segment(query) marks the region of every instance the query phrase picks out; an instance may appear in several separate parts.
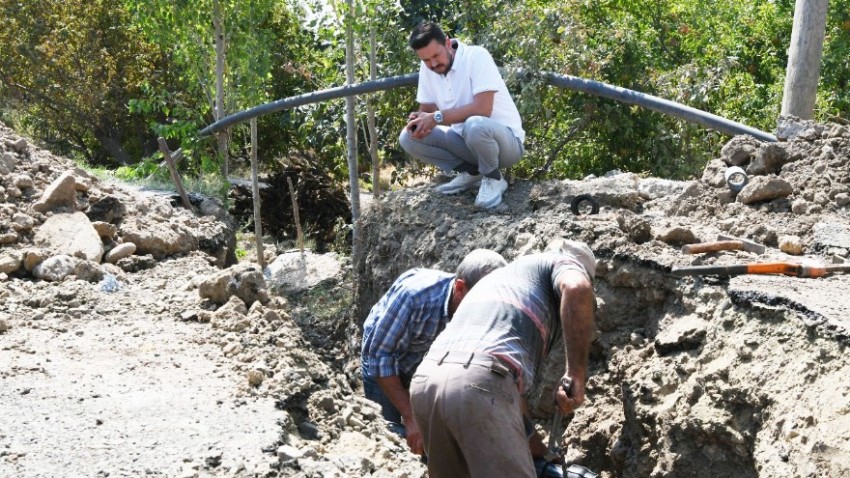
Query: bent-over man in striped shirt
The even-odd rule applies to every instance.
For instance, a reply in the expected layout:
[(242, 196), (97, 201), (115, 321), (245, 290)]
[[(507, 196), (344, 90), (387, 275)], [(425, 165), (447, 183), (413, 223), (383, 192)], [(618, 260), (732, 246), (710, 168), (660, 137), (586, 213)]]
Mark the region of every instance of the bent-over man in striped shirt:
[(414, 416), (421, 430), (430, 478), (491, 477), (535, 478), (533, 456), (542, 456), (546, 449), (527, 417), (526, 395), (537, 378), (541, 365), (557, 341), (563, 337), (566, 350), (565, 379), (572, 383), (567, 391), (558, 386), (556, 401), (561, 413), (570, 413), (584, 401), (589, 352), (594, 326), (595, 299), (592, 284), (595, 272), (595, 259), (587, 244), (559, 239), (550, 244), (545, 252), (522, 257), (485, 277), (466, 297), (452, 320), (436, 339), (412, 378), (410, 392)]

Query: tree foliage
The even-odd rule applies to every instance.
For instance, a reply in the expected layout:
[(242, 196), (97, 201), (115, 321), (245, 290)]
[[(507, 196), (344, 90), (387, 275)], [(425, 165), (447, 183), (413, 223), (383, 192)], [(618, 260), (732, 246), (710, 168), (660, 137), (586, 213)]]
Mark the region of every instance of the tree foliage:
[[(197, 131), (212, 121), (213, 52), (212, 5), (217, 1), (224, 13), (227, 36), (227, 112), (234, 112), (273, 100), (344, 84), (344, 12), (341, 1), (211, 0), (47, 0), (40, 2), (0, 0), (6, 23), (0, 33), (0, 98), (7, 114), (12, 108), (37, 138), (80, 151), (94, 162), (139, 160), (153, 150), (146, 147), (158, 134), (179, 142), (197, 158), (211, 157), (212, 142), (197, 138)], [(795, 0), (660, 0), (646, 3), (623, 0), (482, 0), (477, 2), (356, 0), (354, 19), (358, 82), (368, 79), (368, 31), (378, 29), (377, 77), (417, 72), (419, 61), (406, 45), (409, 29), (421, 19), (439, 20), (450, 35), (488, 48), (499, 63), (510, 71), (547, 71), (592, 79), (676, 101), (771, 132), (779, 114)], [(619, 169), (675, 178), (697, 175), (728, 136), (641, 108), (547, 86), (536, 77), (512, 75), (507, 81), (521, 111), (527, 133), (527, 157), (514, 170), (519, 177), (577, 177)], [(346, 178), (343, 101), (330, 101), (259, 118), (260, 158), (284, 158), (294, 151), (307, 151), (338, 179)], [(850, 53), (850, 0), (831, 1), (815, 119), (850, 116), (849, 68), (846, 59)], [(416, 108), (413, 87), (374, 94), (381, 156), (403, 174), (422, 165), (405, 157), (396, 141), (408, 111)], [(247, 126), (233, 129), (232, 155), (246, 157)], [(365, 102), (359, 97), (357, 119), (365, 122)], [(359, 152), (367, 159), (366, 134), (360, 134)]]
[(47, 0), (36, 2), (0, 0), (0, 11), (5, 20), (0, 32), (0, 90), (7, 105), (14, 103), (19, 109), (26, 127), (35, 135), (64, 153), (77, 152), (94, 164), (107, 164), (111, 161), (125, 163), (142, 154), (145, 140), (144, 129), (141, 119), (128, 113), (127, 102), (138, 94), (145, 79), (156, 67), (159, 58), (148, 45), (140, 41), (139, 30), (131, 21), (120, 0)]

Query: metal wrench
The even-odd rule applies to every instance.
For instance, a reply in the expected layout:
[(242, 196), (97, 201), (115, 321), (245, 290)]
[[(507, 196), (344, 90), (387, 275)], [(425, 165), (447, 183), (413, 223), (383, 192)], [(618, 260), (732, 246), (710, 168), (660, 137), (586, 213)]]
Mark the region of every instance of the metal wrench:
[[(544, 458), (548, 461), (552, 461), (561, 457), (561, 448), (559, 442), (560, 442), (562, 430), (561, 429), (562, 414), (556, 402), (555, 412), (549, 438), (546, 456)], [(569, 398), (571, 395), (571, 388), (572, 382), (569, 377), (562, 377), (561, 383), (560, 385)]]

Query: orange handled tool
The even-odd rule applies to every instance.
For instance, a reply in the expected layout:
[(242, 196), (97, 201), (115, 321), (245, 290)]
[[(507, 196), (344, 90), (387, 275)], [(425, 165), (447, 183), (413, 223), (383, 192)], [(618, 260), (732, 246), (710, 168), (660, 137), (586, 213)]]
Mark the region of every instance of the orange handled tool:
[(748, 274), (777, 274), (809, 278), (821, 277), (836, 273), (845, 273), (850, 272), (850, 264), (819, 266), (814, 266), (785, 262), (770, 262), (766, 263), (758, 263), (723, 265), (683, 266), (673, 266), (671, 273), (677, 276), (710, 275), (732, 276)]

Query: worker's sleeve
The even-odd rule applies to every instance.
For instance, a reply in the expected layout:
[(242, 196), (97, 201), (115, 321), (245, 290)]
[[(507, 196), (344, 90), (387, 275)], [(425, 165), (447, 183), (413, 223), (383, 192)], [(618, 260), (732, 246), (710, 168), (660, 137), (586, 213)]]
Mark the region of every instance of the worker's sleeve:
[(572, 271), (579, 272), (590, 281), (590, 279), (586, 271), (579, 261), (572, 257), (565, 254), (555, 254), (554, 257), (555, 263), (552, 269), (552, 278), (553, 291), (556, 297), (560, 298), (561, 292), (562, 281), (565, 273)]
[(497, 66), (489, 52), (485, 49), (481, 47), (470, 47), (469, 51), (471, 64), (470, 71), (475, 73), (471, 75), (472, 89), (472, 95), (487, 91), (500, 91), (503, 81)]
[(429, 78), (427, 67), (422, 63), (420, 63), (420, 70), (418, 78), (418, 86), (416, 98), (416, 101), (421, 104), (437, 104), (437, 96), (434, 90), (433, 83), (433, 78)]
[(401, 354), (408, 349), (410, 340), (409, 333), (411, 316), (415, 309), (412, 298), (405, 290), (400, 290), (394, 298), (388, 302), (387, 308), (382, 313), (375, 328), (368, 350), (364, 350), (364, 355), (368, 359), (367, 374), (372, 377), (382, 377), (399, 375), (398, 359)]

